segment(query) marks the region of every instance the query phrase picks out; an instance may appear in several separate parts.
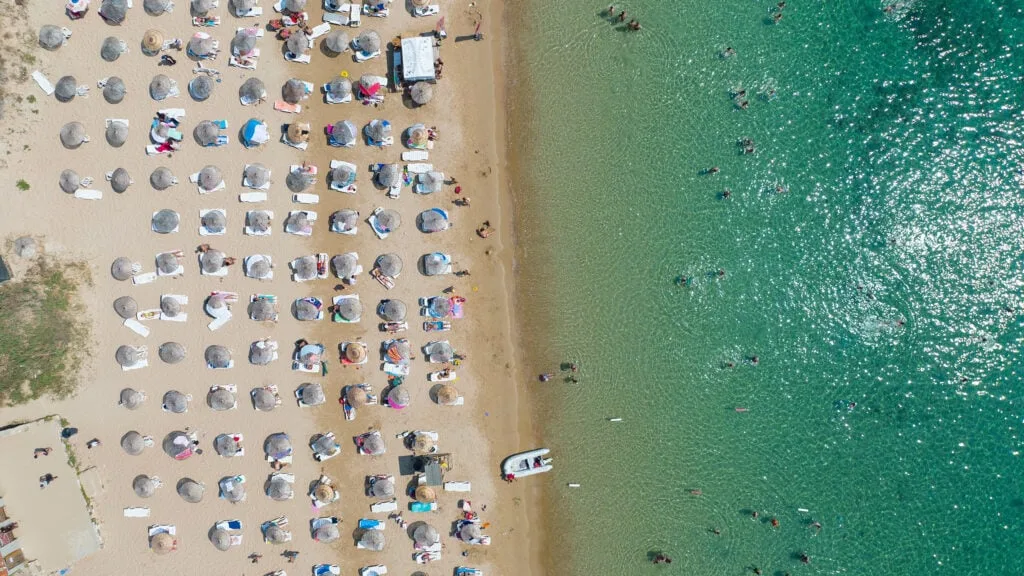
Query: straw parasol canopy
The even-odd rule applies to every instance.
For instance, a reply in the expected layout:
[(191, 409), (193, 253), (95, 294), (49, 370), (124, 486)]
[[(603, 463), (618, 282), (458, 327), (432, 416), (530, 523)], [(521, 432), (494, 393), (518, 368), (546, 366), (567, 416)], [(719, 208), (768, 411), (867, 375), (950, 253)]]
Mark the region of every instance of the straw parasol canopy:
[(65, 124), (60, 131), (60, 139), (63, 146), (69, 149), (76, 149), (88, 139), (84, 125), (76, 121)]
[(433, 276), (442, 274), (447, 270), (451, 260), (444, 254), (434, 252), (436, 253), (425, 254), (422, 258), (422, 263), (424, 274), (428, 276)]
[(221, 492), (224, 498), (233, 503), (236, 503), (244, 501), (246, 497), (246, 493), (244, 483), (237, 481), (235, 477), (225, 477), (220, 480), (219, 484)]
[(389, 405), (394, 408), (403, 408), (408, 406), (411, 400), (410, 394), (405, 386), (393, 386), (388, 393), (387, 398)]
[(123, 41), (113, 36), (110, 36), (105, 38), (101, 45), (100, 54), (102, 59), (107, 62), (115, 62), (125, 51), (125, 49)]
[(246, 55), (252, 52), (256, 46), (257, 37), (246, 29), (242, 28), (236, 33), (231, 42), (231, 49), (233, 54), (237, 56), (242, 55)]
[(289, 436), (284, 432), (271, 434), (265, 439), (264, 446), (264, 450), (267, 457), (275, 459), (284, 458), (292, 454), (293, 448)]
[(162, 49), (164, 40), (163, 34), (159, 31), (154, 29), (148, 29), (143, 35), (141, 45), (144, 53), (151, 55), (155, 55)]
[(118, 257), (112, 262), (111, 269), (111, 274), (114, 279), (120, 281), (128, 280), (127, 279), (133, 276), (133, 264), (131, 260), (125, 257)]
[(307, 213), (304, 211), (297, 211), (293, 214), (290, 214), (286, 219), (286, 231), (294, 233), (312, 232), (312, 224)]
[(300, 171), (291, 171), (286, 178), (286, 185), (289, 190), (295, 193), (299, 193), (311, 187), (314, 182), (314, 176), (306, 172)]
[(218, 187), (223, 181), (223, 177), (220, 169), (213, 165), (207, 165), (199, 171), (198, 182), (199, 187), (206, 191), (212, 191)]
[(127, 4), (126, 0), (103, 0), (99, 13), (108, 24), (120, 25), (126, 17), (127, 11)]
[(198, 143), (202, 146), (210, 146), (216, 143), (217, 139), (220, 134), (220, 128), (211, 121), (205, 120), (197, 124), (193, 134), (196, 141)]
[(172, 171), (166, 167), (158, 167), (151, 173), (150, 180), (151, 186), (155, 189), (159, 191), (165, 190), (175, 184), (176, 179)]
[(384, 320), (388, 322), (400, 322), (405, 320), (407, 316), (407, 306), (403, 301), (395, 299), (388, 299), (381, 302), (377, 311), (378, 315)]
[(182, 431), (171, 431), (164, 439), (162, 443), (162, 448), (169, 457), (176, 458), (192, 448), (192, 441), (186, 433)]
[(424, 105), (430, 102), (433, 96), (433, 85), (427, 82), (422, 81), (414, 84), (410, 90), (410, 96), (414, 103), (418, 105)]
[(311, 448), (314, 453), (323, 456), (330, 455), (339, 449), (338, 445), (333, 436), (326, 434), (322, 434), (317, 436), (315, 440), (311, 443)]
[(372, 496), (378, 498), (389, 498), (394, 496), (395, 492), (395, 488), (394, 481), (389, 478), (384, 479), (379, 479), (372, 484), (371, 491)]
[(154, 214), (152, 218), (152, 227), (153, 231), (162, 234), (174, 233), (178, 227), (180, 222), (180, 218), (177, 212), (169, 209), (162, 209)]
[(175, 550), (176, 543), (172, 535), (166, 532), (160, 532), (150, 537), (150, 547), (156, 555), (165, 555)]
[(342, 30), (334, 30), (326, 35), (321, 45), (327, 51), (333, 54), (340, 54), (346, 51), (348, 48), (350, 40), (348, 35)]
[(134, 491), (139, 497), (146, 498), (152, 497), (159, 485), (155, 479), (145, 475), (138, 475), (133, 480), (132, 486)]
[(132, 388), (123, 388), (119, 395), (119, 404), (130, 410), (135, 410), (144, 402), (145, 398), (144, 394)]
[(117, 104), (123, 101), (127, 90), (124, 82), (120, 77), (114, 76), (110, 76), (107, 80), (102, 92), (104, 99), (111, 104)]
[(448, 229), (449, 225), (448, 219), (443, 211), (435, 208), (421, 212), (418, 217), (419, 225), (420, 230), (425, 233), (433, 233), (443, 231)]
[(367, 352), (365, 346), (357, 342), (350, 342), (345, 347), (345, 355), (347, 360), (355, 364), (359, 364), (363, 362), (367, 359)]
[(287, 126), (286, 135), (288, 140), (293, 143), (297, 143), (308, 142), (309, 138), (309, 123), (293, 122)]
[(223, 387), (219, 387), (214, 390), (210, 391), (207, 396), (207, 403), (210, 408), (215, 411), (223, 411), (233, 409), (236, 405), (237, 401), (234, 393)]
[[(355, 181), (356, 175), (355, 171), (349, 166), (343, 165), (339, 165), (331, 169), (330, 176), (331, 183), (337, 186), (347, 186), (351, 184)], [(352, 211), (357, 216), (359, 214)]]
[(434, 171), (418, 174), (417, 181), (419, 185), (419, 189), (423, 190), (423, 193), (434, 193), (442, 190), (444, 179), (443, 173)]
[(294, 306), (294, 313), (297, 320), (304, 321), (311, 321), (316, 320), (320, 313), (320, 309), (311, 302), (309, 300), (300, 298), (295, 301)]
[(293, 14), (297, 14), (302, 12), (306, 5), (306, 0), (284, 0), (283, 4), (283, 8), (285, 12)]
[(397, 340), (388, 345), (386, 352), (388, 360), (393, 363), (406, 363), (410, 361), (411, 357), (411, 349), (407, 341), (401, 340)]
[(206, 75), (200, 75), (192, 79), (188, 84), (189, 93), (195, 101), (205, 101), (211, 96), (215, 86), (215, 81), (210, 77)]
[(331, 502), (334, 498), (336, 493), (332, 486), (321, 482), (314, 487), (313, 496), (320, 502)]
[(210, 232), (215, 233), (225, 232), (226, 226), (226, 219), (223, 211), (219, 210), (211, 210), (203, 215), (201, 218), (201, 225)]
[(251, 318), (257, 321), (269, 321), (274, 319), (276, 312), (274, 303), (268, 299), (261, 298), (250, 303), (248, 311)]
[(359, 300), (354, 298), (346, 298), (339, 301), (335, 306), (335, 311), (342, 319), (352, 322), (356, 322), (361, 318), (362, 306)]
[(54, 95), (60, 102), (69, 102), (75, 98), (78, 86), (77, 81), (74, 76), (68, 75), (62, 77), (56, 82)]
[(411, 0), (414, 7), (422, 8), (428, 6), (430, 1), (433, 1), (431, 0)]
[(450, 344), (446, 342), (436, 342), (428, 346), (429, 354), (429, 361), (435, 363), (442, 363), (451, 362), (454, 358), (454, 351)]
[(231, 545), (230, 539), (231, 541), (230, 535), (226, 530), (215, 528), (209, 532), (209, 539), (215, 548), (220, 551), (227, 551)]
[(297, 259), (294, 265), (296, 276), (303, 279), (309, 279), (315, 277), (317, 273), (317, 259), (313, 256), (304, 256)]
[(357, 211), (349, 209), (343, 209), (333, 213), (331, 218), (332, 222), (332, 229), (339, 228), (342, 230), (354, 230), (358, 223), (359, 214)]
[(378, 530), (365, 530), (361, 536), (360, 543), (366, 549), (374, 551), (382, 551), (385, 545), (385, 537), (383, 532)]
[(176, 298), (168, 297), (162, 298), (160, 303), (161, 313), (166, 316), (172, 318), (177, 317), (182, 311), (181, 303)]
[(172, 253), (166, 252), (160, 254), (156, 259), (156, 265), (159, 272), (166, 274), (171, 274), (178, 270), (181, 265), (177, 256)]
[(346, 78), (338, 77), (329, 82), (326, 86), (326, 92), (333, 99), (342, 100), (352, 96), (352, 82)]
[(145, 447), (145, 441), (143, 436), (137, 431), (130, 431), (122, 436), (120, 444), (122, 448), (127, 454), (135, 456), (141, 454)]
[(191, 11), (194, 16), (206, 16), (214, 7), (215, 0), (191, 0)]
[[(421, 485), (416, 488), (414, 496), (417, 501), (426, 503), (435, 502), (436, 500), (436, 494), (432, 487)], [(432, 541), (437, 539), (435, 530), (435, 536)]]
[(120, 147), (126, 142), (129, 130), (128, 124), (124, 122), (115, 120), (110, 122), (107, 127), (105, 135), (108, 143), (114, 147)]
[(226, 434), (219, 434), (214, 441), (214, 447), (217, 454), (223, 457), (232, 457), (238, 454), (241, 448), (238, 442), (235, 440), (233, 436)]
[(158, 354), (161, 360), (169, 364), (176, 364), (182, 361), (186, 355), (186, 348), (180, 343), (171, 341), (163, 343), (159, 348)]
[[(413, 539), (416, 544), (424, 547), (433, 545), (440, 541), (440, 536), (436, 528), (424, 522), (415, 528), (413, 532)], [(426, 486), (422, 486), (417, 489), (417, 494), (423, 489), (429, 491), (433, 495), (433, 490)], [(422, 502), (431, 502), (434, 500), (419, 500)]]
[(178, 481), (176, 488), (178, 495), (185, 501), (189, 503), (198, 503), (202, 500), (205, 490), (204, 485), (190, 478), (186, 477)]
[(346, 392), (346, 399), (349, 404), (354, 407), (359, 407), (365, 405), (369, 402), (368, 394), (361, 386), (349, 386)]
[(47, 50), (53, 51), (58, 49), (64, 45), (66, 39), (60, 27), (50, 24), (46, 24), (41, 27), (39, 32), (38, 39), (40, 46)]
[[(351, 121), (345, 120), (336, 122), (332, 126), (331, 133), (331, 137), (334, 141), (343, 146), (351, 146), (356, 143), (357, 135), (357, 130), (355, 126)], [(345, 169), (351, 170), (349, 167)]]
[(429, 139), (429, 135), (426, 127), (423, 123), (412, 125), (408, 130), (408, 141), (412, 146), (419, 147), (424, 147), (428, 145)]
[(189, 53), (198, 57), (202, 57), (210, 55), (213, 50), (215, 39), (207, 35), (202, 35), (196, 34), (188, 41), (188, 51)]
[(353, 276), (358, 265), (358, 262), (353, 254), (349, 253), (335, 255), (330, 262), (336, 276), (343, 279)]
[(469, 542), (479, 540), (482, 536), (482, 532), (478, 524), (472, 523), (465, 523), (459, 531), (459, 537), (462, 541)]
[(379, 52), (381, 48), (381, 39), (378, 33), (371, 30), (369, 30), (356, 37), (355, 42), (356, 46), (363, 52), (369, 54)]
[(126, 345), (121, 345), (116, 351), (115, 358), (119, 365), (123, 367), (130, 367), (135, 365), (141, 358), (140, 352), (134, 347)]
[(270, 480), (266, 489), (267, 496), (276, 501), (284, 501), (292, 498), (294, 493), (292, 488), (292, 484), (280, 476), (274, 476)]
[(271, 342), (261, 340), (253, 342), (250, 347), (249, 356), (249, 360), (251, 364), (264, 366), (274, 360), (275, 347)]
[(155, 16), (158, 16), (170, 10), (173, 4), (170, 0), (144, 0), (143, 5), (145, 13)]
[(119, 167), (113, 171), (110, 180), (112, 189), (117, 193), (122, 193), (126, 191), (133, 182), (131, 177), (126, 169)]
[(302, 385), (300, 389), (300, 396), (303, 403), (310, 406), (314, 406), (324, 404), (326, 400), (325, 394), (320, 383), (308, 383)]
[(314, 534), (314, 539), (319, 542), (323, 543), (327, 543), (339, 540), (340, 534), (337, 524), (330, 523), (322, 526), (317, 529)]
[(394, 232), (401, 224), (401, 216), (396, 210), (390, 209), (385, 209), (376, 215), (377, 225), (378, 229), (385, 232)]
[(231, 4), (234, 8), (236, 16), (242, 17), (253, 8), (257, 5), (257, 0), (230, 0)]
[(282, 98), (287, 102), (291, 104), (296, 104), (302, 100), (305, 96), (305, 84), (300, 80), (293, 78), (287, 80), (282, 87)]
[(364, 451), (371, 455), (379, 455), (385, 453), (385, 446), (383, 438), (379, 434), (375, 434), (367, 437), (364, 441), (362, 447)]
[(214, 368), (228, 368), (231, 362), (231, 353), (225, 346), (219, 345), (211, 345), (205, 350), (204, 357), (208, 365)]
[[(244, 171), (244, 178), (248, 181), (249, 185), (255, 188), (259, 188), (267, 185), (270, 181), (270, 170), (262, 164), (258, 163), (247, 165)], [(260, 211), (255, 214), (267, 214), (264, 212)]]
[(377, 142), (381, 142), (392, 136), (392, 128), (390, 122), (376, 119), (370, 121), (365, 129), (366, 135), (373, 140)]
[(271, 272), (271, 263), (264, 257), (259, 255), (252, 258), (249, 262), (247, 274), (250, 277), (258, 279), (266, 278)]
[(180, 414), (187, 412), (188, 408), (188, 397), (184, 394), (176, 390), (170, 390), (164, 394), (162, 401), (163, 409), (171, 413)]
[(277, 406), (277, 398), (273, 392), (266, 388), (258, 388), (253, 390), (252, 397), (254, 408), (259, 411), (270, 412)]
[(254, 77), (250, 77), (243, 82), (239, 89), (239, 97), (241, 101), (248, 103), (255, 103), (266, 97), (266, 87), (262, 80)]
[(391, 188), (401, 183), (401, 172), (398, 164), (386, 164), (379, 169), (376, 174), (376, 180), (379, 186), (384, 189)]
[(149, 86), (149, 91), (152, 99), (159, 101), (168, 97), (175, 83), (167, 76), (163, 74), (157, 74), (152, 79)]
[(264, 537), (267, 542), (273, 544), (281, 544), (289, 541), (288, 534), (285, 530), (276, 524), (270, 524), (266, 529), (264, 533)]
[(80, 188), (81, 184), (81, 179), (75, 171), (70, 169), (66, 169), (61, 172), (59, 179), (59, 186), (65, 193), (72, 194)]
[(385, 253), (377, 258), (376, 263), (377, 266), (384, 275), (389, 276), (393, 278), (399, 276), (403, 268), (403, 263), (400, 257), (394, 253)]
[(436, 445), (433, 439), (429, 436), (425, 434), (416, 434), (414, 437), (412, 449), (417, 452), (430, 452)]
[(200, 260), (202, 271), (208, 274), (213, 274), (219, 272), (224, 266), (224, 260), (226, 256), (224, 253), (218, 250), (211, 249), (203, 253)]
[(459, 394), (454, 385), (447, 383), (439, 387), (436, 392), (436, 400), (439, 405), (447, 406), (454, 405), (458, 400)]
[(294, 33), (286, 40), (285, 44), (286, 52), (299, 56), (307, 54), (309, 49), (309, 41), (307, 36), (303, 33)]

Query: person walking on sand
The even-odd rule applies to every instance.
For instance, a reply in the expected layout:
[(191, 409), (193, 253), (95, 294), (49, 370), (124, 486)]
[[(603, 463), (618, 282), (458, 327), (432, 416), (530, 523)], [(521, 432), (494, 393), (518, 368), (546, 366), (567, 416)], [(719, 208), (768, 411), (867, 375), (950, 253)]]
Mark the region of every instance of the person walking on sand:
[(40, 477), (40, 488), (43, 489), (58, 478), (58, 477), (50, 473), (48, 473)]
[(34, 451), (34, 459), (38, 459), (39, 455), (48, 456), (52, 449), (51, 447), (46, 447), (44, 448), (36, 448)]
[(261, 554), (255, 553), (251, 553), (248, 557), (251, 561), (251, 563), (256, 564), (260, 561), (259, 560), (264, 556)]

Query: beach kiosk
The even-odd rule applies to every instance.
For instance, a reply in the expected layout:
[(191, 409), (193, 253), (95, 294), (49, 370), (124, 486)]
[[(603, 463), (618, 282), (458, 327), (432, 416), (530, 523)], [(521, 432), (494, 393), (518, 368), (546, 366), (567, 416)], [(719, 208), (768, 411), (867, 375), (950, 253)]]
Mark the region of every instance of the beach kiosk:
[(422, 81), (435, 82), (436, 78), (434, 64), (436, 56), (432, 37), (418, 36), (402, 39), (400, 50), (393, 51), (393, 69), (395, 76), (402, 75), (395, 79), (395, 87), (399, 86), (402, 82), (411, 83)]

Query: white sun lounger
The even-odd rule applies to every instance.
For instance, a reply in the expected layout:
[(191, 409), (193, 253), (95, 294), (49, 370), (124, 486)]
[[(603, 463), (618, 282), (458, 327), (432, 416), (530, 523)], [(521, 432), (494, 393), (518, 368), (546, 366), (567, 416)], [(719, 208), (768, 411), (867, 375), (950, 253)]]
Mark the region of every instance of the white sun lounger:
[(247, 193), (239, 193), (239, 201), (243, 203), (255, 203), (264, 202), (267, 200), (268, 196), (266, 192), (251, 192)]
[(380, 51), (376, 51), (369, 54), (365, 54), (360, 51), (355, 51), (354, 56), (357, 62), (363, 62), (380, 56)]
[(123, 514), (125, 518), (146, 518), (150, 517), (150, 509), (146, 507), (132, 507), (123, 509)]
[(137, 320), (133, 318), (128, 318), (130, 319), (125, 319), (123, 325), (142, 337), (149, 337), (150, 329)]
[(321, 24), (316, 26), (311, 29), (310, 39), (314, 40), (327, 33), (330, 32), (330, 24), (325, 22)]
[(398, 184), (388, 189), (387, 197), (396, 199), (400, 197), (402, 186), (402, 184)]
[(294, 193), (293, 196), (293, 202), (301, 204), (319, 204), (319, 195), (315, 194), (305, 193)]
[(55, 87), (53, 85), (42, 72), (37, 70), (32, 73), (32, 78), (43, 91), (47, 96), (53, 95), (55, 91)]
[(148, 358), (141, 358), (136, 364), (129, 366), (122, 366), (122, 370), (126, 372), (146, 367), (148, 366)]
[(151, 525), (148, 530), (148, 536), (152, 537), (160, 533), (167, 533), (173, 536), (177, 535), (176, 534), (176, 525)]
[(308, 142), (294, 143), (288, 140), (285, 135), (282, 135), (281, 141), (286, 144), (294, 148), (305, 151), (308, 147), (309, 143)]
[(376, 513), (384, 513), (396, 511), (398, 510), (397, 500), (393, 499), (389, 501), (379, 502), (371, 504), (370, 507), (371, 512)]
[(351, 3), (339, 3), (333, 6), (326, 0), (322, 4), (323, 10), (326, 12), (335, 12), (339, 13), (346, 14), (351, 10)]
[(265, 30), (261, 27), (236, 27), (236, 33), (238, 33), (247, 30), (255, 30), (255, 36), (258, 38), (263, 38), (265, 34)]
[(426, 17), (435, 15), (439, 14), (440, 10), (440, 5), (429, 5), (422, 8), (413, 8), (413, 17)]
[(429, 152), (424, 150), (415, 150), (411, 151), (406, 151), (401, 153), (401, 159), (406, 162), (419, 162), (426, 161), (429, 157)]
[(132, 279), (134, 285), (138, 285), (147, 284), (153, 282), (158, 276), (157, 272), (146, 272), (148, 273), (138, 274), (134, 275)]
[(433, 165), (428, 163), (411, 163), (406, 166), (407, 170), (411, 173), (418, 174), (425, 173), (429, 172), (433, 170)]
[(285, 60), (298, 63), (307, 64), (311, 63), (311, 54), (306, 54), (298, 55), (287, 53), (285, 55)]
[(263, 15), (264, 11), (262, 7), (257, 7), (252, 8), (248, 11), (244, 13), (236, 13), (236, 17), (242, 18), (243, 17), (259, 17)]
[(74, 192), (73, 196), (78, 199), (91, 200), (98, 200), (102, 199), (103, 193), (99, 190), (95, 190), (79, 189)]
[(402, 365), (386, 362), (383, 365), (382, 370), (386, 373), (391, 375), (400, 376), (408, 376), (410, 371), (409, 365)]
[(254, 49), (250, 54), (240, 57), (233, 55), (229, 57), (229, 66), (252, 70), (256, 70), (257, 68), (259, 56), (259, 49)]
[[(208, 214), (214, 212), (221, 212), (226, 220), (227, 214), (226, 209), (204, 209), (199, 211), (200, 219), (204, 218)], [(200, 224), (199, 230), (199, 234), (203, 236), (209, 236), (224, 235), (227, 231), (213, 232), (209, 231), (208, 229), (201, 225)]]
[(322, 16), (323, 22), (340, 26), (350, 26), (351, 24), (350, 20), (345, 14), (336, 13), (325, 11)]
[(451, 492), (469, 492), (471, 489), (471, 483), (468, 481), (449, 481), (443, 483), (443, 490)]
[(208, 324), (208, 329), (211, 331), (215, 331), (225, 325), (231, 319), (232, 315), (229, 313), (225, 315), (217, 318), (216, 318)]
[(382, 565), (373, 565), (371, 566), (366, 566), (359, 569), (360, 576), (364, 576), (368, 573), (373, 574), (387, 574), (388, 572), (386, 566)]

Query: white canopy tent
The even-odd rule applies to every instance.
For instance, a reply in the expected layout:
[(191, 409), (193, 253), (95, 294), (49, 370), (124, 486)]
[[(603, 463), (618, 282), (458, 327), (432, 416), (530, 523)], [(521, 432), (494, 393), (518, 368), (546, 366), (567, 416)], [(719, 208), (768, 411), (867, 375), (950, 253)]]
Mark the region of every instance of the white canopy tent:
[(403, 78), (404, 82), (436, 81), (434, 69), (435, 56), (432, 37), (417, 36), (409, 38), (403, 38), (401, 44), (401, 61)]

